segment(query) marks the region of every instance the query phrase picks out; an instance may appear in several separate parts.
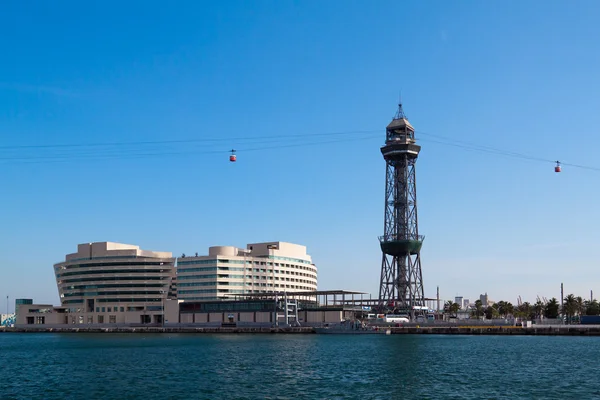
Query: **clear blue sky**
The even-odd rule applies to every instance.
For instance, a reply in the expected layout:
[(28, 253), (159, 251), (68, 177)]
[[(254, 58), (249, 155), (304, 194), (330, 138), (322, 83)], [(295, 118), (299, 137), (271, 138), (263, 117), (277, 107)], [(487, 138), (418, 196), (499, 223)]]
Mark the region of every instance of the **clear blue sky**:
[[(59, 303), (51, 265), (84, 242), (109, 240), (137, 244), (146, 249), (205, 254), (208, 246), (279, 240), (306, 244), (319, 269), (319, 288), (364, 290), (377, 296), (381, 259), (377, 238), (383, 230), (384, 162), (379, 151), (386, 126), (394, 114), (400, 89), (407, 115), (417, 131), (564, 162), (599, 166), (597, 113), (600, 108), (600, 3), (594, 1), (462, 2), (333, 1), (181, 2), (170, 5), (158, 1), (105, 2), (11, 2), (4, 2), (0, 14), (0, 180), (0, 246), (3, 262), (0, 296), (33, 297), (36, 302)], [(600, 247), (596, 246), (600, 209), (599, 172), (567, 167), (555, 175), (552, 164), (499, 156), (436, 143), (431, 136), (417, 133), (423, 147), (417, 166), (420, 230), (426, 237), (422, 255), (426, 295), (433, 297), (438, 284), (444, 299), (460, 294), (473, 300), (486, 290), (492, 299), (535, 301), (535, 296), (558, 297), (561, 280), (568, 291), (587, 297), (591, 288), (600, 293)], [(208, 139), (217, 141), (108, 147), (10, 147), (25, 146)], [(296, 135), (357, 131), (381, 132), (318, 137)], [(228, 163), (226, 150), (238, 148), (238, 163)], [(295, 146), (316, 140), (336, 143)]]

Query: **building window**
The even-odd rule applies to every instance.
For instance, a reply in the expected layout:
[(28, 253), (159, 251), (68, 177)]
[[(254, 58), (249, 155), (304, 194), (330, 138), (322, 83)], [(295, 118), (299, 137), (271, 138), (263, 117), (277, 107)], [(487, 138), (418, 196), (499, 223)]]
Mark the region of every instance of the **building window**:
[(98, 323), (100, 324), (104, 323), (104, 316), (100, 315), (102, 316), (98, 316)]
[(97, 313), (100, 312), (100, 307), (96, 307), (96, 311)]
[(107, 307), (107, 312), (111, 312), (111, 307)]
[(124, 312), (124, 307), (120, 307), (120, 312)]
[(92, 324), (93, 322), (93, 316), (88, 316), (87, 322), (88, 324)]
[(101, 310), (103, 312), (105, 312), (105, 307), (102, 307)]
[(114, 315), (110, 315), (109, 318), (109, 323), (113, 324), (116, 323), (116, 316)]

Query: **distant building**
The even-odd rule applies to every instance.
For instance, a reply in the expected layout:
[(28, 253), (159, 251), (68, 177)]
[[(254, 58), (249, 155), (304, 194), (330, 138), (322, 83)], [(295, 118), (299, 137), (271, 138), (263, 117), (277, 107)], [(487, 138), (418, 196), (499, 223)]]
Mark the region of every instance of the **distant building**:
[(283, 242), (249, 243), (245, 249), (229, 246), (221, 246), (209, 247), (209, 255), (191, 257), (183, 256), (177, 260), (177, 299), (187, 301), (208, 301), (234, 299), (237, 295), (263, 293), (303, 291), (313, 291), (317, 289), (317, 269), (306, 251), (306, 247), (301, 245)]
[(481, 302), (483, 307), (487, 307), (488, 305), (488, 297), (487, 293), (480, 295), (480, 302)]
[(463, 305), (463, 296), (456, 296), (454, 302), (460, 306), (462, 309)]
[(470, 304), (470, 300), (465, 298), (464, 300), (463, 298), (462, 308), (466, 309), (467, 308), (468, 308)]
[[(62, 317), (71, 324), (134, 323), (159, 323), (163, 322), (165, 300), (175, 297), (174, 288), (175, 271), (173, 258), (171, 252), (158, 252), (141, 250), (138, 246), (109, 242), (79, 244), (77, 253), (66, 255), (65, 261), (55, 264), (54, 268), (61, 304)], [(49, 312), (51, 306), (37, 307), (28, 307), (32, 303), (17, 305), (18, 310), (24, 309), (39, 310), (29, 315), (22, 315), (17, 311), (19, 322), (41, 320), (42, 314)]]

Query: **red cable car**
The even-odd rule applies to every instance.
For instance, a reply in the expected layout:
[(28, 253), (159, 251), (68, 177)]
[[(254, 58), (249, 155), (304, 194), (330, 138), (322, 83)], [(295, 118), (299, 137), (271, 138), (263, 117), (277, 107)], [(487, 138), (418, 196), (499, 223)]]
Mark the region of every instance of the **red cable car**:
[(236, 150), (232, 149), (231, 152), (231, 156), (230, 154), (229, 161), (232, 162), (236, 162), (237, 157), (236, 156), (235, 154)]
[(560, 163), (559, 161), (556, 161), (555, 172), (557, 173), (561, 172), (561, 168)]

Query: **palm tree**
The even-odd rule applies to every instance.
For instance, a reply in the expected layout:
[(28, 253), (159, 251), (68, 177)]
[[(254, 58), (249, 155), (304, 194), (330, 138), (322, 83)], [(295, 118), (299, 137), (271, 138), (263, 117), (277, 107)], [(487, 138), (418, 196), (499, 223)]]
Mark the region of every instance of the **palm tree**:
[(444, 314), (448, 315), (446, 316), (451, 316), (452, 314), (453, 306), (454, 302), (450, 301), (447, 301), (444, 305)]
[(496, 303), (499, 315), (503, 317), (507, 317), (509, 315), (513, 314), (514, 310), (514, 307), (510, 302), (500, 301)]
[(460, 306), (458, 303), (453, 303), (450, 308), (451, 313), (453, 313), (456, 318), (457, 314), (461, 307)]
[(531, 316), (531, 307), (529, 303), (528, 302), (524, 302), (515, 309), (517, 310), (513, 313), (515, 317), (529, 319)]
[(539, 318), (542, 316), (545, 309), (545, 304), (540, 300), (539, 300), (533, 305), (533, 309), (537, 318)]
[(508, 301), (505, 305), (506, 315), (504, 316), (512, 315), (514, 312), (514, 306), (509, 302)]
[(450, 309), (453, 303), (452, 301), (447, 301), (444, 305), (444, 312), (449, 313), (450, 311)]
[(493, 319), (494, 315), (495, 308), (491, 306), (488, 306), (484, 311), (485, 318), (488, 319)]
[(567, 323), (570, 324), (571, 322), (572, 317), (576, 314), (578, 303), (577, 305), (577, 300), (573, 294), (568, 294), (564, 299), (563, 309), (562, 312), (566, 317)]
[(475, 316), (479, 319), (483, 314), (483, 308), (481, 300), (476, 300), (475, 303)]
[(459, 304), (451, 301), (447, 301), (444, 305), (444, 312), (450, 316), (454, 316), (456, 317), (458, 312), (461, 308)]
[(532, 308), (529, 302), (525, 302), (520, 306), (522, 310), (522, 311), (524, 314), (524, 318), (528, 319), (532, 319), (531, 314), (532, 316)]
[(600, 305), (596, 299), (593, 299), (593, 300), (585, 302), (585, 315), (600, 315)]
[(498, 314), (503, 317), (506, 315), (506, 302), (501, 300), (494, 304), (495, 308), (498, 310)]
[(576, 297), (576, 305), (577, 313), (579, 317), (584, 314), (585, 309), (585, 305), (583, 300), (581, 296), (577, 296), (579, 297)]
[(549, 318), (553, 319), (558, 317), (559, 311), (559, 304), (556, 298), (551, 298), (547, 303), (544, 308), (544, 317)]

